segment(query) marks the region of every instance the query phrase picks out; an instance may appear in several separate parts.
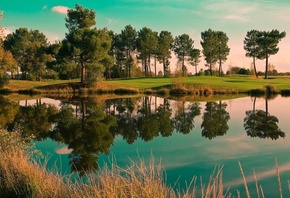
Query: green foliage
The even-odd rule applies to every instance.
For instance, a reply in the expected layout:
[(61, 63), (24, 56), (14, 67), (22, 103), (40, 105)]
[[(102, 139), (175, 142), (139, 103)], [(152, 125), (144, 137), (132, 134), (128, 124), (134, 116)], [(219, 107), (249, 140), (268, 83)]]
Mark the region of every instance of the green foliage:
[(270, 56), (276, 54), (279, 50), (278, 45), (281, 40), (282, 39), (286, 36), (286, 32), (281, 32), (275, 29), (276, 30), (266, 31), (262, 31), (252, 30), (248, 32), (245, 38), (244, 43), (244, 48), (246, 51), (246, 56), (248, 57), (252, 57), (253, 59), (254, 70), (256, 75), (256, 77), (258, 77), (256, 69), (255, 60), (256, 58), (261, 59), (261, 60), (266, 59), (265, 73), (265, 79), (267, 79), (268, 75), (269, 65), (268, 60)]
[(75, 9), (69, 9), (68, 11), (66, 19), (65, 17), (66, 24), (65, 24), (69, 31), (69, 32), (73, 32), (80, 29), (89, 29), (96, 24), (95, 18), (96, 16), (95, 12), (96, 11), (85, 8), (78, 4), (76, 4)]
[(258, 76), (256, 66), (256, 59), (260, 50), (259, 47), (258, 43), (257, 38), (258, 31), (256, 30), (252, 30), (247, 32), (244, 42), (244, 49), (246, 52), (246, 56), (248, 57), (252, 57), (253, 59), (253, 63), (254, 71), (257, 78)]
[(139, 58), (142, 60), (142, 64), (144, 69), (145, 75), (147, 77), (151, 76), (151, 69), (150, 65), (151, 57), (152, 54), (156, 54), (156, 52), (158, 41), (158, 33), (149, 28), (145, 27), (142, 28), (142, 29), (138, 31), (137, 45), (137, 49), (140, 53), (140, 54)]
[(190, 53), (189, 63), (193, 66), (195, 67), (195, 73), (196, 77), (198, 75), (197, 68), (199, 61), (200, 63), (201, 54), (200, 56), (201, 52), (199, 49), (192, 49)]
[(223, 75), (222, 74), (222, 63), (227, 60), (227, 57), (229, 54), (230, 49), (227, 44), (229, 39), (225, 33), (221, 31), (214, 31), (210, 29), (207, 30), (201, 33), (201, 37), (202, 39), (201, 44), (203, 48), (203, 50), (202, 51), (208, 66), (209, 66), (210, 74), (213, 75), (213, 65), (218, 62), (219, 62), (219, 76)]
[(75, 64), (80, 67), (81, 75), (81, 83), (84, 85), (92, 85), (97, 79), (96, 77), (100, 75), (104, 70), (103, 64), (113, 65), (107, 61), (108, 53), (111, 47), (111, 38), (106, 28), (101, 30), (92, 27), (95, 23), (95, 12), (81, 6), (77, 4), (75, 9), (70, 9), (67, 16), (66, 21), (66, 26), (70, 32), (66, 34), (66, 38), (62, 42), (62, 46), (59, 53), (60, 57), (62, 57), (62, 65), (68, 64), (71, 66)]
[(201, 37), (202, 41), (200, 42), (203, 49), (202, 50), (203, 56), (204, 54), (205, 60), (206, 62), (209, 67), (210, 73), (210, 75), (214, 75), (212, 73), (212, 69), (213, 65), (217, 62), (216, 50), (218, 49), (216, 47), (217, 43), (217, 39), (216, 35), (214, 31), (210, 29), (207, 30), (201, 33)]
[(174, 47), (174, 51), (177, 56), (179, 61), (182, 65), (181, 64), (183, 75), (184, 77), (185, 75), (186, 68), (185, 64), (185, 61), (188, 60), (191, 54), (193, 47), (194, 42), (190, 37), (188, 34), (183, 34), (181, 35), (176, 37), (175, 40)]
[(0, 88), (1, 88), (8, 84), (9, 82), (10, 77), (7, 73), (7, 72), (11, 72), (11, 76), (13, 76), (13, 71), (14, 73), (17, 68), (17, 65), (15, 60), (12, 55), (11, 52), (8, 51), (3, 48), (2, 45), (1, 40), (0, 43)]
[(9, 75), (5, 73), (6, 74), (0, 73), (0, 88), (2, 88), (9, 83), (9, 79), (10, 79)]
[(173, 48), (174, 40), (173, 36), (172, 36), (171, 32), (165, 31), (161, 31), (158, 37), (157, 53), (157, 57), (160, 63), (163, 63), (163, 69), (164, 77), (168, 77), (169, 75), (168, 71), (169, 69), (169, 60), (171, 57), (171, 49)]
[(222, 76), (222, 63), (226, 61), (227, 59), (228, 54), (229, 56), (230, 48), (228, 46), (228, 42), (229, 38), (227, 37), (226, 33), (225, 33), (221, 31), (217, 31), (216, 34), (216, 35), (218, 39), (217, 50), (217, 54), (219, 65), (219, 76)]
[(252, 74), (250, 70), (245, 68), (235, 67), (231, 67), (227, 73), (228, 74), (239, 74), (246, 75), (250, 75)]
[[(48, 46), (48, 42), (46, 36), (38, 30), (29, 30), (26, 28), (19, 28), (14, 32), (8, 35), (4, 42), (5, 49), (10, 50), (17, 62), (20, 67), (21, 71), (26, 74), (33, 74), (36, 78), (36, 80), (40, 80), (42, 75), (45, 73), (47, 63), (53, 61), (51, 55), (47, 52)], [(27, 54), (24, 57), (23, 54)]]
[(281, 32), (277, 30), (271, 30), (273, 31), (268, 31), (258, 32), (257, 37), (257, 41), (259, 45), (260, 50), (258, 56), (256, 56), (260, 59), (266, 59), (265, 74), (265, 79), (267, 79), (268, 73), (268, 66), (269, 66), (268, 62), (268, 58), (272, 55), (276, 54), (279, 50), (278, 45), (282, 38), (283, 38), (286, 36), (286, 32)]
[(133, 59), (132, 54), (135, 50), (136, 49), (136, 45), (137, 31), (130, 25), (126, 25), (128, 26), (125, 26), (124, 30), (122, 30), (120, 35), (121, 41), (121, 42), (119, 46), (119, 50), (123, 52), (125, 60), (125, 63), (126, 77), (131, 77), (132, 75)]

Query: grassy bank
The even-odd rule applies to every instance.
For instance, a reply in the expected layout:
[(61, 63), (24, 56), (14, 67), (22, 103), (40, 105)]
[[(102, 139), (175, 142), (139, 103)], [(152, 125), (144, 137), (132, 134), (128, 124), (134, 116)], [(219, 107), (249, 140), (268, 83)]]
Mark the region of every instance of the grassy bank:
[(124, 94), (144, 93), (166, 95), (200, 95), (207, 96), (205, 95), (227, 94), (246, 93), (265, 92), (268, 90), (264, 87), (270, 86), (274, 88), (275, 92), (289, 95), (290, 91), (290, 77), (273, 77), (266, 80), (261, 78), (256, 79), (256, 78), (249, 76), (239, 76), (218, 77), (207, 76), (176, 78), (135, 78), (103, 81), (96, 83), (92, 88), (85, 88), (80, 85), (77, 80), (63, 81), (51, 81), (39, 82), (16, 80), (11, 80), (9, 84), (1, 91), (4, 92), (36, 93), (75, 93), (79, 94), (108, 93), (120, 93)]
[[(51, 172), (47, 171), (43, 165), (39, 165), (29, 158), (32, 151), (29, 142), (29, 138), (22, 139), (20, 134), (16, 132), (9, 133), (0, 129), (0, 197), (54, 197), (65, 198), (84, 197), (88, 198), (93, 197), (100, 198), (121, 197), (119, 198), (137, 197), (150, 198), (154, 197), (163, 198), (188, 198), (199, 197), (203, 198), (212, 197), (217, 197), (221, 198), (226, 197), (248, 197), (259, 195), (258, 197), (265, 197), (262, 186), (258, 186), (257, 176), (254, 172), (256, 187), (256, 192), (252, 195), (250, 194), (245, 176), (244, 175), (242, 165), (239, 163), (242, 178), (244, 182), (244, 191), (246, 192), (241, 194), (239, 189), (230, 189), (223, 184), (223, 177), (222, 167), (217, 167), (213, 172), (209, 179), (199, 184), (197, 177), (194, 176), (192, 180), (186, 185), (188, 189), (176, 189), (165, 184), (166, 178), (162, 167), (159, 162), (157, 165), (152, 157), (149, 164), (145, 164), (142, 160), (138, 163), (133, 162), (125, 169), (120, 168), (114, 163), (108, 166), (103, 167), (98, 173), (88, 176), (86, 183), (78, 182), (72, 182), (70, 176), (64, 176)], [(282, 198), (282, 192), (278, 164), (276, 159), (276, 170), (280, 195)], [(235, 192), (233, 195), (229, 192)]]

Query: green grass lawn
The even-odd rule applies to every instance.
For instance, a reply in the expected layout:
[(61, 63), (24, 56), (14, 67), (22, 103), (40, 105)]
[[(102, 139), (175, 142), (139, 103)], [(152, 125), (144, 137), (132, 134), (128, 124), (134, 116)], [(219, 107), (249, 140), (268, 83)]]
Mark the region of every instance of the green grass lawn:
[[(264, 79), (261, 77), (257, 79), (252, 76), (235, 75), (230, 77), (228, 76), (224, 77), (206, 76), (191, 77), (177, 78), (139, 78), (123, 79), (104, 81), (101, 84), (105, 86), (113, 89), (121, 87), (132, 88), (136, 88), (141, 90), (150, 89), (170, 88), (178, 84), (181, 85), (186, 85), (189, 87), (193, 87), (201, 89), (205, 88), (209, 88), (215, 90), (233, 90), (243, 92), (253, 89), (258, 89), (262, 88), (267, 85), (272, 85), (276, 87), (279, 91), (282, 89), (290, 89), (290, 76), (286, 77), (271, 77), (268, 79)], [(4, 88), (11, 90), (22, 90), (37, 89), (46, 86), (51, 85), (55, 85), (64, 83), (79, 82), (79, 78), (74, 80), (54, 80), (38, 82), (36, 81), (10, 80), (9, 84)]]
[(202, 76), (195, 77), (175, 78), (137, 78), (109, 81), (119, 85), (128, 87), (132, 87), (140, 89), (156, 89), (164, 87), (170, 87), (174, 84), (179, 82), (182, 83), (199, 88), (202, 87), (209, 87), (215, 90), (228, 89), (232, 89), (240, 91), (246, 91), (251, 89), (255, 89), (262, 88), (267, 85), (274, 85), (278, 90), (285, 89), (290, 89), (290, 77), (271, 77), (268, 79), (264, 79), (261, 77), (257, 79), (253, 77), (245, 76), (240, 76), (234, 75), (236, 76), (228, 77)]

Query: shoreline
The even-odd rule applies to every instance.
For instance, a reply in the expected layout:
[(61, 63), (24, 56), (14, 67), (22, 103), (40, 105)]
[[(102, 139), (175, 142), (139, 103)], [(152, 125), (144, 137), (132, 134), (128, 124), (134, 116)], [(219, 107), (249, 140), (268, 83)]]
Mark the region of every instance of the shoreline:
[(205, 97), (219, 95), (234, 95), (239, 94), (256, 95), (261, 96), (266, 95), (280, 94), (283, 96), (290, 96), (290, 78), (278, 77), (272, 80), (253, 79), (250, 77), (213, 77), (204, 76), (200, 77), (168, 78), (148, 78), (128, 79), (124, 79), (101, 81), (97, 83), (92, 87), (88, 88), (82, 85), (77, 79), (73, 80), (66, 80), (44, 81), (40, 82), (36, 81), (14, 80), (10, 80), (9, 84), (0, 90), (0, 94), (12, 94), (14, 93), (31, 95), (42, 94), (67, 94), (80, 95), (103, 94), (114, 94), (119, 95), (130, 94), (134, 95), (135, 94), (158, 95), (163, 96), (198, 96)]

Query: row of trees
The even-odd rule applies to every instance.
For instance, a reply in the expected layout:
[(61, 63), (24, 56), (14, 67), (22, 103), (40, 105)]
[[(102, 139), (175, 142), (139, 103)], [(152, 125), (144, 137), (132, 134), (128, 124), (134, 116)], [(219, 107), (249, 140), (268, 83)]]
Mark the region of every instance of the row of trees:
[[(33, 78), (40, 81), (42, 76), (64, 79), (77, 78), (81, 78), (81, 83), (89, 85), (105, 75), (107, 78), (116, 77), (123, 77), (128, 78), (142, 75), (146, 77), (157, 76), (157, 61), (163, 65), (163, 76), (170, 76), (170, 61), (173, 52), (178, 59), (178, 69), (184, 77), (188, 71), (186, 65), (191, 65), (195, 67), (196, 75), (202, 52), (211, 76), (213, 73), (213, 69), (214, 65), (218, 64), (218, 75), (222, 77), (222, 64), (226, 61), (230, 51), (228, 44), (229, 39), (225, 33), (221, 31), (216, 31), (209, 29), (201, 33), (201, 42), (202, 50), (194, 48), (194, 41), (188, 34), (184, 34), (174, 37), (171, 32), (163, 30), (159, 33), (145, 26), (137, 32), (130, 24), (126, 26), (119, 34), (106, 29), (100, 29), (96, 28), (95, 11), (90, 9), (84, 8), (77, 4), (74, 9), (69, 9), (65, 20), (65, 24), (68, 30), (63, 40), (53, 44), (49, 43), (45, 35), (37, 30), (29, 30), (26, 28), (19, 28), (5, 38), (1, 47), (0, 53), (1, 69), (3, 75), (6, 72), (11, 72), (12, 76), (17, 72), (19, 66), (24, 78)], [(247, 34), (244, 41), (244, 48), (246, 52), (246, 56), (253, 58), (255, 73), (257, 75), (255, 59), (266, 59), (265, 79), (267, 78), (268, 70), (268, 60), (270, 56), (276, 54), (279, 50), (278, 45), (279, 41), (286, 36), (285, 32), (279, 32), (278, 30), (266, 31), (251, 30)], [(141, 63), (142, 67), (137, 67), (137, 63)], [(2, 55), (5, 53), (10, 53), (13, 55)], [(153, 64), (154, 71), (151, 70)]]

